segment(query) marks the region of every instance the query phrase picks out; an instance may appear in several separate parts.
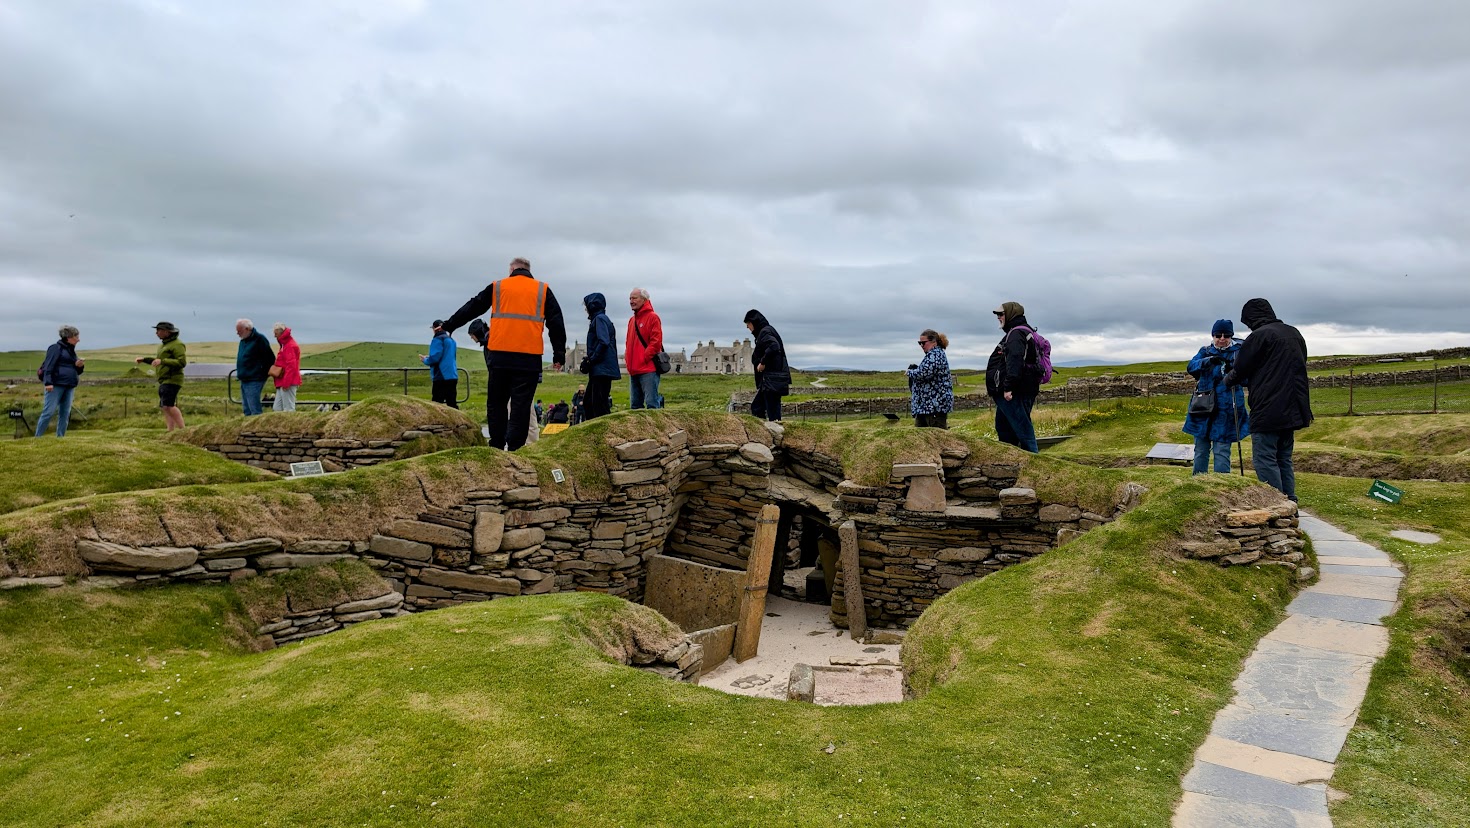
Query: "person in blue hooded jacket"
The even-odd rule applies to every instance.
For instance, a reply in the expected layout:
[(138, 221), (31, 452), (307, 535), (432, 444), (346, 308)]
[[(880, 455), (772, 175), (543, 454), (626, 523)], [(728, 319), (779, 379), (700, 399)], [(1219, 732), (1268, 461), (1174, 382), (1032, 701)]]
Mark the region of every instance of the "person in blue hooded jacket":
[(457, 344), (445, 329), (443, 320), (434, 320), (430, 327), (433, 333), (428, 355), (419, 354), (422, 363), (431, 368), (431, 400), (457, 409), (457, 386), (458, 380), (457, 357)]
[(1188, 365), (1187, 371), (1197, 379), (1196, 392), (1211, 391), (1215, 400), (1211, 413), (1189, 413), (1182, 431), (1195, 437), (1193, 474), (1202, 474), (1208, 472), (1211, 454), (1214, 459), (1214, 472), (1227, 474), (1231, 471), (1230, 458), (1233, 445), (1249, 435), (1249, 419), (1241, 386), (1227, 387), (1225, 376), (1232, 368), (1242, 344), (1233, 338), (1233, 323), (1228, 319), (1219, 319), (1212, 326), (1212, 343), (1202, 347)]
[(616, 344), (616, 328), (605, 312), (606, 304), (604, 295), (600, 293), (590, 293), (583, 300), (589, 320), (587, 339), (587, 353), (578, 370), (589, 377), (584, 399), (585, 419), (589, 420), (609, 413), (612, 381), (620, 379), (619, 359)]

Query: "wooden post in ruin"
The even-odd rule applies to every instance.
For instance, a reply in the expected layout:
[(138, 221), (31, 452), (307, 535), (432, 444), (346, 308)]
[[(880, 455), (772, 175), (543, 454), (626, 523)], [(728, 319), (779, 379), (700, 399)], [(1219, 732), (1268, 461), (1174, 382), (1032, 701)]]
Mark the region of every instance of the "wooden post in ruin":
[(852, 519), (841, 523), (838, 529), (840, 544), (839, 561), (843, 578), (843, 588), (848, 626), (853, 640), (860, 640), (866, 636), (867, 628), (864, 601), (861, 584), (861, 571), (859, 559), (859, 547), (855, 523)]
[(746, 584), (740, 600), (733, 651), (733, 655), (737, 663), (748, 660), (757, 654), (768, 586), (768, 581), (774, 549), (780, 512), (777, 506), (769, 504), (762, 507), (758, 516), (746, 576)]

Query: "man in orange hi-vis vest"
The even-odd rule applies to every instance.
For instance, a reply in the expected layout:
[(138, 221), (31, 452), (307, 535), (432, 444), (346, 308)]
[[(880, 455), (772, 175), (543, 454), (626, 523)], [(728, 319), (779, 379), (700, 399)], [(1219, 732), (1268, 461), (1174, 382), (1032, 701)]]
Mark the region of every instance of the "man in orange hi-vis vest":
[(465, 304), (442, 324), (443, 329), (450, 333), (488, 310), (490, 314), (486, 359), (490, 372), (487, 391), (487, 416), (490, 446), (513, 451), (527, 443), (531, 404), (541, 377), (544, 350), (543, 335), (549, 333), (553, 354), (553, 370), (560, 371), (565, 360), (566, 333), (561, 309), (549, 286), (533, 277), (528, 259), (516, 258), (511, 261), (509, 275), (492, 283)]

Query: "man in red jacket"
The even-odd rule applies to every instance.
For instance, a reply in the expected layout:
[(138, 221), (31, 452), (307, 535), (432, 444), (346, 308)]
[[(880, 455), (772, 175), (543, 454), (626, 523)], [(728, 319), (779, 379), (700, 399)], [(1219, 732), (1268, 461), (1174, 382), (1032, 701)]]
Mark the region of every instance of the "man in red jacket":
[(648, 290), (636, 287), (630, 292), (629, 302), (633, 315), (629, 320), (624, 353), (626, 367), (630, 376), (630, 409), (662, 408), (662, 398), (659, 392), (660, 376), (654, 365), (654, 356), (664, 351), (661, 321), (649, 300)]

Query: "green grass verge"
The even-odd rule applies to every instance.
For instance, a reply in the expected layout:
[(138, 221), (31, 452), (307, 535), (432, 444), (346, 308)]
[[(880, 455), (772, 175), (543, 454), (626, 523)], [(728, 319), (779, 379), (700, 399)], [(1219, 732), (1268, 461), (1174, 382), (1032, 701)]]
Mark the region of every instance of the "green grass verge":
[[(1470, 752), (1470, 546), (1470, 484), (1423, 481), (1394, 481), (1407, 492), (1401, 504), (1389, 505), (1367, 497), (1365, 481), (1318, 475), (1300, 475), (1297, 484), (1303, 505), (1319, 516), (1380, 547), (1405, 564), (1409, 573), (1401, 590), (1402, 608), (1387, 622), (1392, 636), (1387, 656), (1377, 664), (1357, 722), (1339, 758), (1332, 785), (1351, 796), (1331, 809), (1334, 824), (1343, 828), (1392, 825), (1398, 828), (1421, 828), (1470, 825)], [(1439, 544), (1421, 545), (1393, 538), (1389, 532), (1401, 528), (1434, 532), (1443, 538)]]
[(607, 640), (640, 609), (603, 595), (572, 594), (501, 600), (368, 624), (261, 655), (241, 653), (238, 599), (225, 587), (182, 587), (130, 592), (29, 591), (0, 597), (0, 808), (15, 825), (298, 824), (443, 824), (612, 825), (848, 824), (871, 825), (1167, 825), (1180, 779), (1248, 650), (1279, 618), (1290, 591), (1287, 572), (1174, 560), (1163, 552), (1179, 526), (1219, 507), (1209, 484), (1177, 480), (1122, 519), (1043, 557), (962, 587), (935, 604), (911, 633), (903, 657), (922, 698), (904, 704), (835, 709), (738, 697), (673, 683), (611, 663), (587, 639)]
[(119, 434), (70, 434), (62, 440), (48, 438), (0, 442), (0, 513), (88, 495), (215, 483), (236, 483), (273, 479), (273, 474), (227, 460), (221, 456), (192, 446), (162, 443), (150, 436)]

